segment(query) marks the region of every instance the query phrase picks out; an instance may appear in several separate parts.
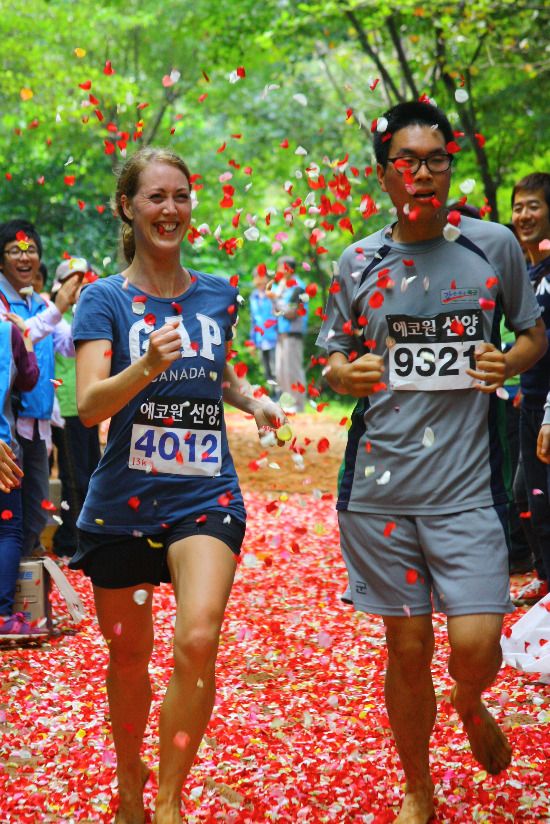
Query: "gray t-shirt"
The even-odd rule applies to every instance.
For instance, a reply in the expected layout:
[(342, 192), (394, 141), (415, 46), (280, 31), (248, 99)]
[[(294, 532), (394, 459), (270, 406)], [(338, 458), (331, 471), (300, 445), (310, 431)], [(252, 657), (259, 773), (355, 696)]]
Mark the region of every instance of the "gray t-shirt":
[(513, 234), (504, 226), (463, 217), (460, 224), (461, 237), (453, 243), (442, 238), (411, 244), (393, 242), (389, 226), (348, 247), (341, 258), (317, 344), (330, 353), (341, 352), (351, 358), (370, 352), (383, 356), (385, 369), (380, 390), (357, 403), (349, 433), (337, 506), (339, 510), (408, 515), (449, 514), (507, 501), (501, 471), (500, 438), (504, 424), (504, 409), (495, 394), (488, 395), (473, 389), (474, 381), (464, 370), (474, 366), (475, 345), (485, 340), (500, 348), (499, 325), (503, 313), (516, 333), (533, 327), (541, 313), (527, 275), (521, 250)]

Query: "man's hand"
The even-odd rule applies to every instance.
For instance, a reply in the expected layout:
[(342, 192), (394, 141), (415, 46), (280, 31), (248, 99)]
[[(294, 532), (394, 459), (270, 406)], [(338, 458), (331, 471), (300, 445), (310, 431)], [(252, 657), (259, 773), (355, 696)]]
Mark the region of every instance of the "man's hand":
[(80, 272), (76, 272), (64, 281), (55, 295), (55, 304), (61, 313), (64, 314), (68, 308), (76, 303), (78, 290), (80, 289), (85, 274)]
[(485, 393), (491, 393), (503, 386), (504, 382), (509, 375), (507, 370), (506, 355), (492, 344), (484, 341), (483, 343), (476, 347), (475, 354), (476, 369), (466, 369), (466, 373), (477, 380), (483, 383), (475, 384), (473, 388)]
[(550, 464), (550, 424), (543, 424), (539, 432), (537, 442), (537, 458), (542, 462), (546, 464)]
[(144, 357), (144, 365), (148, 375), (150, 373), (155, 376), (161, 373), (171, 363), (177, 360), (181, 357), (181, 349), (182, 343), (180, 334), (178, 328), (180, 324), (180, 320), (171, 319), (160, 328), (152, 332), (149, 338), (149, 346), (146, 354)]
[(325, 373), (331, 387), (333, 381), (338, 384), (340, 388), (333, 387), (337, 391), (359, 398), (372, 394), (376, 385), (380, 382), (384, 370), (383, 357), (369, 353), (362, 356), (351, 362), (339, 363), (330, 362), (329, 370)]
[(16, 462), (15, 455), (9, 446), (2, 440), (0, 440), (0, 490), (7, 494), (20, 485), (20, 481), (23, 476), (23, 472)]

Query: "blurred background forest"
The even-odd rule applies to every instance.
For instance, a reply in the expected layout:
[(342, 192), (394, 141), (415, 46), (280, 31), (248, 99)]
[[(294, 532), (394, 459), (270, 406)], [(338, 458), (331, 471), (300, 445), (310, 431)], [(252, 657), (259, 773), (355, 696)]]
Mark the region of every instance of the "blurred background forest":
[[(187, 265), (228, 276), (238, 274), (243, 295), (250, 293), (254, 269), (262, 263), (271, 272), (280, 253), (295, 255), (304, 281), (318, 283), (319, 293), (311, 302), (309, 355), (336, 260), (345, 246), (389, 222), (389, 201), (378, 189), (371, 145), (371, 122), (393, 103), (427, 94), (450, 115), (459, 147), (450, 195), (484, 209), (486, 219), (509, 222), (511, 187), (528, 171), (550, 171), (550, 6), (530, 0), (472, 0), (457, 2), (310, 0), (234, 0), (230, 2), (133, 0), (92, 3), (87, 0), (4, 0), (0, 24), (2, 43), (0, 86), (0, 220), (24, 216), (35, 222), (44, 239), (44, 260), (52, 273), (65, 253), (87, 257), (101, 275), (117, 272), (117, 223), (108, 206), (114, 187), (113, 173), (124, 157), (143, 145), (169, 146), (186, 158), (194, 177), (196, 200), (193, 224), (182, 254)], [(246, 345), (248, 317), (243, 309), (238, 354), (256, 374), (253, 355)]]

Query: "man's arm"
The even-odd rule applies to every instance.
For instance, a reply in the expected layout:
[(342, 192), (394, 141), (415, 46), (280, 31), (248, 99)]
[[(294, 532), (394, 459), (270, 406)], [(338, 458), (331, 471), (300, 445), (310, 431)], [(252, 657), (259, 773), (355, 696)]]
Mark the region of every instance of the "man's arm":
[(550, 464), (550, 394), (549, 392), (544, 405), (544, 416), (537, 440), (537, 458), (545, 464)]
[(70, 325), (63, 317), (53, 330), (54, 351), (57, 353), (66, 357), (75, 357), (75, 348)]
[(545, 325), (542, 318), (538, 318), (534, 326), (517, 333), (516, 341), (505, 354), (490, 343), (482, 343), (475, 352), (476, 370), (466, 369), (467, 374), (484, 383), (476, 384), (474, 388), (485, 393), (491, 393), (501, 387), (508, 378), (526, 371), (534, 365), (546, 352), (548, 345)]
[(324, 374), (331, 388), (339, 394), (348, 395), (359, 398), (372, 394), (377, 384), (380, 383), (384, 368), (382, 357), (374, 354), (366, 354), (350, 362), (342, 352), (334, 352), (329, 357), (328, 364)]

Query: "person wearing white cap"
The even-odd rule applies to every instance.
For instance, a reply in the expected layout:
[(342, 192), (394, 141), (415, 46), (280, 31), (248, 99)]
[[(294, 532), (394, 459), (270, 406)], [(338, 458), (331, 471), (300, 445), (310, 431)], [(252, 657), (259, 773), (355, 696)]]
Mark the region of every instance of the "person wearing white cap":
[[(101, 457), (98, 426), (87, 428), (82, 424), (78, 415), (76, 400), (76, 384), (75, 359), (60, 353), (55, 353), (55, 379), (61, 383), (57, 386), (56, 397), (63, 425), (52, 428), (53, 440), (57, 450), (57, 460), (63, 506), (60, 512), (62, 522), (53, 536), (53, 553), (60, 557), (72, 557), (75, 551), (77, 538), (76, 521), (86, 495), (90, 478)], [(92, 270), (89, 262), (84, 257), (72, 257), (61, 262), (56, 270), (51, 292), (53, 301), (57, 303), (60, 291), (73, 277), (78, 284)], [(65, 321), (71, 325), (75, 303), (66, 309), (63, 316)]]

